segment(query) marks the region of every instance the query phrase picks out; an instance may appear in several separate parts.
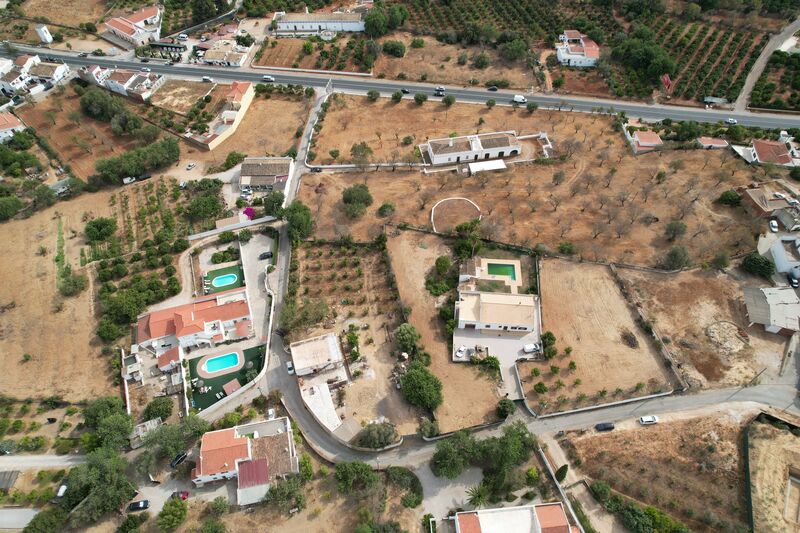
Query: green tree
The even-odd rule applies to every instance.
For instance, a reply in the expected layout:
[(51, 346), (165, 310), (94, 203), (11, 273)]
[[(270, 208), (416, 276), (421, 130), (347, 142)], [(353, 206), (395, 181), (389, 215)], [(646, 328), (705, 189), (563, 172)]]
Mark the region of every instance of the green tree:
[(301, 509), (305, 507), (305, 499), (300, 480), (296, 475), (292, 477), (275, 482), (265, 497), (263, 502), (276, 507), (283, 512), (287, 512), (293, 508), (299, 508)]
[(214, 0), (191, 0), (192, 14), (192, 19), (195, 24), (200, 23), (215, 17), (217, 14), (217, 9)]
[(498, 418), (505, 419), (516, 411), (516, 407), (513, 401), (507, 398), (505, 399), (501, 399), (499, 402), (496, 410)]
[(475, 439), (467, 430), (460, 430), (448, 438), (437, 441), (436, 445), (436, 449), (431, 461), (431, 468), (433, 473), (438, 477), (446, 477), (450, 479), (455, 479), (460, 475), (479, 454), (479, 448)]
[(372, 156), (373, 152), (367, 143), (362, 141), (362, 142), (353, 144), (350, 150), (351, 159), (355, 164), (359, 165), (368, 163), (370, 157)]
[(199, 530), (198, 533), (226, 533), (227, 529), (224, 523), (215, 518), (209, 518), (204, 521)]
[(773, 262), (767, 258), (760, 255), (756, 250), (746, 255), (742, 263), (742, 267), (746, 272), (766, 278), (770, 278), (775, 273), (775, 266)]
[(187, 207), (186, 211), (187, 215), (191, 220), (196, 221), (215, 218), (221, 214), (223, 208), (222, 204), (217, 196), (204, 194), (194, 198)]
[(455, 96), (451, 95), (446, 95), (442, 100), (442, 101), (446, 107), (450, 107), (454, 104), (456, 100)]
[(165, 502), (161, 512), (157, 515), (156, 522), (159, 528), (163, 531), (172, 531), (178, 528), (185, 520), (187, 516), (187, 506), (186, 501), (179, 498), (170, 498)]
[(119, 449), (128, 444), (130, 435), (133, 430), (133, 423), (129, 415), (120, 413), (116, 413), (102, 419), (99, 424), (97, 430), (97, 436), (102, 446), (114, 449)]
[(730, 263), (730, 259), (728, 253), (724, 250), (719, 250), (715, 255), (711, 262), (712, 267), (718, 270), (724, 270), (728, 267)]
[(87, 454), (85, 463), (72, 468), (66, 481), (68, 489), (62, 501), (62, 507), (71, 509), (81, 502), (81, 505), (72, 511), (71, 520), (75, 525), (95, 522), (107, 513), (119, 509), (133, 497), (136, 487), (126, 475), (127, 461), (119, 455), (117, 451), (109, 448), (100, 448)]
[(228, 501), (226, 497), (222, 496), (218, 496), (208, 504), (207, 508), (210, 514), (215, 517), (220, 517), (230, 511), (230, 506)]
[(518, 38), (511, 41), (500, 44), (498, 47), (501, 57), (509, 61), (515, 61), (523, 59), (527, 53), (529, 48), (525, 40)]
[(63, 531), (70, 511), (61, 507), (52, 507), (43, 510), (36, 514), (23, 530), (23, 533), (54, 533)]
[(19, 212), (25, 205), (21, 200), (16, 197), (10, 196), (5, 197), (0, 197), (0, 221), (8, 220)]
[(526, 108), (529, 113), (531, 113), (535, 112), (538, 108), (538, 104), (534, 102), (529, 102), (526, 104)]
[(558, 468), (558, 469), (555, 474), (555, 476), (556, 480), (560, 483), (564, 481), (568, 472), (569, 466), (568, 464), (565, 464)]
[(84, 410), (84, 419), (85, 425), (91, 429), (97, 429), (100, 423), (105, 418), (117, 414), (126, 414), (126, 412), (122, 399), (116, 396), (108, 396), (99, 398), (90, 402)]
[(292, 241), (298, 241), (309, 237), (313, 231), (313, 222), (310, 209), (299, 200), (295, 200), (284, 210), (284, 217), (287, 222), (287, 229), (289, 237)]
[(443, 401), (441, 381), (435, 376), (421, 363), (415, 361), (410, 364), (406, 374), (401, 377), (401, 390), (405, 398), (414, 405), (420, 406), (434, 411)]
[(399, 103), (403, 98), (403, 93), (400, 91), (396, 91), (392, 94), (391, 98), (394, 103)]
[(366, 206), (373, 204), (373, 199), (368, 188), (365, 184), (355, 184), (345, 189), (342, 193), (342, 202), (345, 204), (360, 204)]
[(144, 421), (159, 418), (164, 422), (170, 417), (173, 411), (173, 403), (170, 397), (157, 397), (150, 401), (143, 412), (143, 417)]
[(414, 98), (415, 103), (420, 106), (426, 102), (428, 98), (426, 94), (424, 93), (415, 93)]
[(367, 489), (374, 485), (379, 480), (378, 475), (374, 472), (370, 466), (362, 461), (353, 461), (351, 462), (343, 462), (337, 463), (334, 475), (337, 483), (338, 490), (344, 494), (349, 494), (356, 490), (362, 490)]
[(471, 487), (467, 490), (468, 502), (473, 508), (480, 508), (486, 505), (489, 499), (489, 488), (485, 484), (481, 483)]
[(280, 219), (283, 215), (282, 207), (285, 197), (283, 191), (272, 191), (262, 198), (262, 203), (264, 210), (266, 216), (273, 216)]
[(306, 482), (312, 479), (314, 474), (313, 467), (310, 455), (306, 453), (303, 453), (300, 458), (299, 462), (299, 466), (300, 478), (302, 482)]
[(400, 351), (412, 354), (416, 352), (417, 344), (421, 337), (421, 336), (413, 325), (407, 323), (403, 323), (396, 329), (394, 333), (397, 346)]
[(674, 241), (685, 234), (687, 230), (686, 224), (678, 220), (674, 220), (669, 222), (666, 226), (666, 235), (670, 241)]
[(742, 197), (734, 190), (726, 190), (721, 193), (718, 199), (718, 202), (729, 206), (735, 207), (741, 205)]
[(396, 442), (400, 438), (394, 425), (390, 423), (370, 423), (361, 430), (354, 438), (353, 443), (357, 446), (368, 448), (379, 449), (387, 446)]
[(388, 19), (383, 8), (377, 7), (369, 10), (364, 20), (366, 35), (372, 39), (380, 37), (384, 35), (388, 32)]
[(673, 246), (667, 253), (661, 261), (661, 266), (667, 270), (675, 270), (687, 267), (691, 264), (691, 259), (687, 250), (684, 246)]
[(378, 100), (380, 96), (380, 93), (376, 90), (372, 89), (374, 90), (370, 90), (367, 92), (367, 96), (370, 101), (374, 102)]
[(393, 4), (388, 8), (387, 17), (387, 25), (389, 30), (394, 30), (404, 25), (410, 14), (407, 8), (401, 4)]
[(392, 40), (388, 40), (383, 43), (383, 52), (389, 55), (396, 57), (401, 58), (405, 55), (406, 51), (405, 45), (400, 41)]
[(494, 99), (488, 99), (485, 104), (489, 109), (493, 108), (496, 104), (496, 100)]

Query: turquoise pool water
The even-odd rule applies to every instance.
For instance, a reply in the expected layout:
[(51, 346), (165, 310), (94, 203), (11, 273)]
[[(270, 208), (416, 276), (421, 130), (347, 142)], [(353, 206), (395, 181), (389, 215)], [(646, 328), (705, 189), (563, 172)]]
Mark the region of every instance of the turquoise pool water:
[(223, 287), (234, 284), (238, 280), (238, 276), (232, 273), (227, 275), (218, 276), (213, 279), (211, 283), (214, 288), (218, 288)]
[(515, 273), (515, 269), (514, 265), (508, 264), (498, 264), (488, 263), (488, 274), (490, 275), (505, 276), (509, 277), (513, 280), (516, 280)]
[(209, 373), (217, 372), (234, 367), (238, 364), (239, 358), (238, 353), (233, 352), (208, 359), (204, 364), (204, 370)]

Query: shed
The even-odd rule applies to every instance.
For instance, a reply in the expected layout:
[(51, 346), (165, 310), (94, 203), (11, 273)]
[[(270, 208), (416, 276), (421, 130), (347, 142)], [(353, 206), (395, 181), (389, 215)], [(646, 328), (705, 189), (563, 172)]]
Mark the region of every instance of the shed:
[(468, 164), (469, 172), (470, 176), (481, 172), (488, 171), (505, 170), (507, 167), (503, 159), (497, 159), (495, 160), (481, 161)]

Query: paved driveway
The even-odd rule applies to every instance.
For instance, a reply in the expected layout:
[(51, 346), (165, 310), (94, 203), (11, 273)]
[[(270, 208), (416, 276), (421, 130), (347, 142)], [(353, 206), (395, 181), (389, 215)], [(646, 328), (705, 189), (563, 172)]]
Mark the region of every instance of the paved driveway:
[(26, 527), (29, 522), (34, 518), (39, 511), (38, 509), (25, 508), (20, 508), (16, 509), (0, 509), (0, 530), (20, 530)]

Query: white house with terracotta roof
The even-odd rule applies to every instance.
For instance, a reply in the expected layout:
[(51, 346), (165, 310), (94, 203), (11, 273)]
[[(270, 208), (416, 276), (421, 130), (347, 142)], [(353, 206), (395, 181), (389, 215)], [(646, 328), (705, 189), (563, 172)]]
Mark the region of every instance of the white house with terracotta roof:
[(9, 112), (0, 112), (0, 142), (5, 142), (12, 138), (15, 132), (22, 132), (26, 127), (18, 117)]
[(779, 166), (790, 167), (800, 166), (800, 154), (794, 147), (792, 143), (792, 138), (787, 135), (782, 135), (778, 141), (754, 139), (750, 146), (733, 146), (734, 151), (749, 163), (754, 164), (771, 164)]
[(290, 421), (286, 416), (272, 420), (254, 422), (220, 430), (207, 432), (202, 437), (196, 465), (191, 474), (192, 481), (199, 488), (210, 482), (237, 479), (237, 505), (247, 505), (260, 502), (268, 492), (271, 485), (277, 480), (299, 472), (299, 464)]
[(653, 131), (645, 129), (636, 129), (631, 133), (627, 124), (623, 127), (623, 131), (628, 141), (631, 145), (635, 154), (647, 153), (659, 149), (663, 147), (663, 142), (659, 135)]
[(294, 166), (294, 159), (290, 157), (246, 157), (242, 163), (239, 184), (241, 191), (250, 190), (268, 191), (284, 189), (289, 177), (293, 172)]
[(277, 36), (303, 36), (316, 35), (326, 32), (365, 32), (365, 12), (297, 13), (276, 12), (272, 20)]
[(600, 57), (600, 49), (597, 43), (587, 36), (576, 30), (565, 30), (565, 32), (559, 36), (559, 44), (555, 46), (558, 61), (563, 65), (574, 67), (595, 67)]
[(581, 529), (571, 524), (561, 502), (555, 502), (524, 506), (487, 509), (457, 512), (452, 518), (456, 533), (580, 533)]
[(729, 143), (725, 139), (712, 137), (701, 136), (696, 139), (696, 142), (704, 149), (723, 149), (728, 147)]
[(161, 16), (164, 9), (160, 6), (148, 6), (128, 15), (117, 17), (110, 19), (104, 23), (106, 30), (113, 35), (135, 46), (140, 46), (160, 39), (161, 21)]
[(252, 46), (245, 46), (239, 45), (234, 39), (221, 39), (213, 42), (211, 46), (203, 55), (202, 60), (204, 63), (213, 65), (239, 67), (244, 65)]
[(114, 71), (114, 69), (107, 68), (96, 65), (88, 65), (78, 68), (77, 73), (78, 77), (87, 82), (95, 85), (104, 86), (106, 80)]
[(29, 71), (35, 66), (42, 62), (38, 55), (31, 55), (25, 54), (16, 57), (11, 67), (4, 71), (0, 79), (0, 89), (7, 94), (12, 94), (25, 88), (31, 78)]
[[(109, 73), (101, 73), (99, 79), (103, 80), (102, 85), (113, 92), (138, 100), (144, 101), (151, 97), (165, 82), (166, 78), (160, 74), (120, 69), (109, 69)], [(96, 70), (94, 74), (86, 72), (85, 76), (89, 78), (95, 78), (98, 73)]]
[(419, 145), (419, 149), (425, 163), (435, 165), (467, 163), (475, 161), (517, 156), (523, 150), (514, 131), (505, 131), (437, 139), (433, 139), (423, 144)]
[(204, 149), (211, 150), (215, 148), (236, 131), (252, 101), (255, 94), (254, 86), (252, 82), (235, 81), (229, 87), (226, 97), (226, 102), (220, 114), (209, 123), (207, 133), (186, 133), (184, 137), (196, 143)]
[(254, 335), (246, 290), (244, 287), (199, 298), (187, 304), (143, 314), (138, 318), (136, 332), (136, 342), (142, 347), (159, 356), (178, 345), (184, 348), (213, 347), (220, 343), (252, 337)]

